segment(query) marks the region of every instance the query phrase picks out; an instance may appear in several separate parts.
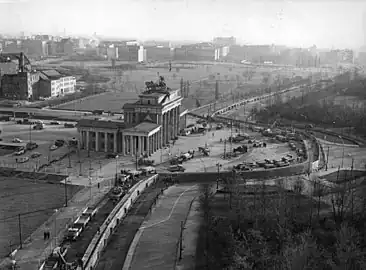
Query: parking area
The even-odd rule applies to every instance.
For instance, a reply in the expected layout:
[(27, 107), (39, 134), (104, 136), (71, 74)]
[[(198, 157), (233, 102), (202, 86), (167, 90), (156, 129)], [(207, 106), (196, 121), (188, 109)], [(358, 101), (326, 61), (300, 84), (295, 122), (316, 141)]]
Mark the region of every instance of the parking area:
[[(76, 128), (68, 128), (64, 127), (64, 123), (50, 124), (52, 121), (44, 121), (44, 128), (40, 130), (33, 129), (34, 125), (24, 124), (18, 124), (11, 122), (2, 123), (3, 133), (2, 131), (1, 143), (5, 145), (13, 145), (14, 147), (5, 147), (0, 158), (0, 166), (5, 167), (11, 167), (19, 170), (32, 171), (36, 170), (50, 161), (65, 156), (70, 150), (66, 143), (59, 143), (57, 147), (53, 146), (57, 140), (66, 142), (77, 136), (77, 132)], [(32, 143), (33, 147), (26, 147)], [(25, 148), (25, 151), (21, 151), (21, 148)], [(18, 143), (19, 148), (16, 147)]]
[[(239, 164), (251, 164), (251, 166), (243, 166), (249, 169), (257, 169), (287, 166), (303, 161), (306, 157), (304, 144), (301, 138), (296, 136), (289, 131), (285, 133), (290, 135), (283, 136), (284, 131), (276, 130), (270, 133), (266, 132), (262, 133), (262, 129), (249, 129), (249, 127), (223, 127), (217, 130), (217, 124), (211, 124), (211, 129), (201, 133), (192, 133), (185, 136), (181, 136), (170, 149), (165, 161), (158, 166), (158, 170), (164, 172), (173, 170), (178, 171), (193, 172), (217, 170), (216, 164), (220, 163), (222, 167), (229, 168)], [(194, 122), (190, 119), (190, 126)]]

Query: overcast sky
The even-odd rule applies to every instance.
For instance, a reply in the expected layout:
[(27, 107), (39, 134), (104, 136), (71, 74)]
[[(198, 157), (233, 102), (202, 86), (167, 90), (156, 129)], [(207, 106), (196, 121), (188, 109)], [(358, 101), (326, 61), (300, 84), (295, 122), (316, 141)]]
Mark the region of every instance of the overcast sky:
[(315, 43), (318, 47), (357, 48), (364, 44), (364, 31), (362, 25), (362, 18), (366, 5), (366, 0), (348, 0), (343, 2), (339, 0), (294, 0), (290, 1), (278, 0), (0, 0), (0, 32), (15, 33), (26, 32), (50, 34), (62, 33), (66, 29), (67, 34), (84, 34), (91, 35), (95, 32), (100, 35), (122, 37), (134, 37), (141, 39), (163, 38), (174, 40), (209, 40), (216, 36), (236, 36), (239, 40), (249, 43), (271, 43), (295, 46), (309, 46)]

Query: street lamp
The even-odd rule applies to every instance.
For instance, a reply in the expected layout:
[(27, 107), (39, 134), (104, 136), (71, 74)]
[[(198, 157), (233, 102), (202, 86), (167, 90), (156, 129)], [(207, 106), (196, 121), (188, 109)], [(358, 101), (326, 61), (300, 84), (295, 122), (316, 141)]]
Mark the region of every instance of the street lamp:
[(115, 185), (117, 182), (118, 168), (118, 157), (120, 156), (116, 155), (115, 160), (116, 160), (115, 175)]
[(342, 136), (338, 136), (342, 141), (342, 146), (343, 144), (342, 151), (342, 155), (341, 168), (343, 168), (344, 156), (344, 141)]
[(218, 163), (216, 165), (218, 170), (218, 174), (216, 184), (217, 184), (216, 187), (216, 191), (218, 191), (218, 188), (220, 187), (218, 187), (220, 175), (220, 169), (222, 166), (222, 164)]
[(55, 244), (54, 242), (55, 246), (54, 245), (55, 249), (57, 245), (57, 217), (58, 209), (55, 209), (55, 213), (54, 228), (54, 238)]

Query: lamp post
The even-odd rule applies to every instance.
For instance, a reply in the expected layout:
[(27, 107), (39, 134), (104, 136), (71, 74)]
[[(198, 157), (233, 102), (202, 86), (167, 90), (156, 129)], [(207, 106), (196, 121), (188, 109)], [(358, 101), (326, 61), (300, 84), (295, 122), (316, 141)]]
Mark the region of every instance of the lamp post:
[(116, 160), (115, 173), (115, 185), (117, 183), (118, 169), (118, 157), (120, 156), (116, 155), (115, 160)]
[(58, 209), (55, 209), (55, 213), (54, 228), (54, 241), (55, 247), (54, 245), (55, 249), (57, 245), (57, 217)]
[(342, 146), (343, 144), (342, 151), (342, 155), (341, 168), (343, 168), (344, 158), (344, 141), (342, 136), (339, 136), (339, 137), (342, 141)]

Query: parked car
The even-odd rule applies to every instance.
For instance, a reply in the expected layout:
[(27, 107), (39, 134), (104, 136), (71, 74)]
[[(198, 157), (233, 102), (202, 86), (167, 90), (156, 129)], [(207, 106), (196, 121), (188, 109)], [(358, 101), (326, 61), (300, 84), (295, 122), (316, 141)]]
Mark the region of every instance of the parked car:
[(17, 138), (13, 138), (12, 142), (15, 143), (20, 143), (23, 141), (21, 139)]
[(41, 156), (41, 153), (37, 152), (35, 152), (31, 154), (31, 158), (37, 158)]
[(168, 171), (173, 172), (184, 172), (185, 170), (185, 168), (183, 166), (179, 165), (173, 165), (169, 167), (168, 170)]
[(76, 125), (72, 123), (65, 123), (64, 126), (66, 128), (75, 128)]
[(58, 121), (54, 120), (50, 122), (50, 125), (58, 125), (62, 124)]
[(216, 126), (216, 130), (220, 130), (224, 128), (225, 127), (221, 124), (217, 124)]
[(117, 157), (118, 155), (114, 153), (108, 153), (106, 156), (107, 159), (112, 159)]
[(77, 239), (82, 232), (83, 230), (83, 224), (77, 223), (69, 227), (65, 236), (65, 240), (74, 241)]
[(58, 147), (62, 147), (65, 143), (66, 142), (62, 139), (57, 139), (54, 144), (54, 145)]
[(156, 168), (151, 166), (147, 166), (149, 167), (144, 167), (139, 169), (141, 170), (143, 174), (152, 174), (156, 173)]
[(18, 156), (21, 155), (23, 155), (25, 153), (25, 149), (21, 149), (21, 150), (16, 151), (14, 154)]
[(21, 158), (17, 158), (16, 161), (18, 163), (24, 163), (28, 161), (29, 161), (29, 157), (19, 157)]
[(26, 146), (27, 151), (28, 150), (32, 150), (38, 148), (38, 144), (34, 142), (28, 142)]
[(50, 148), (51, 151), (53, 151), (59, 148), (57, 147), (59, 146), (53, 145), (51, 145)]

